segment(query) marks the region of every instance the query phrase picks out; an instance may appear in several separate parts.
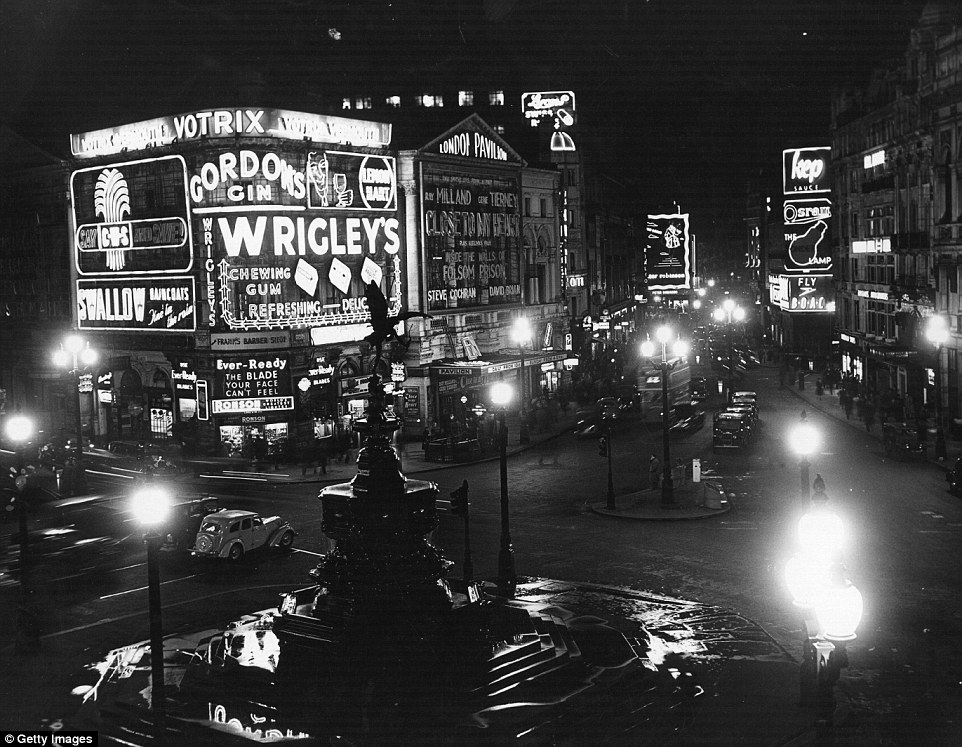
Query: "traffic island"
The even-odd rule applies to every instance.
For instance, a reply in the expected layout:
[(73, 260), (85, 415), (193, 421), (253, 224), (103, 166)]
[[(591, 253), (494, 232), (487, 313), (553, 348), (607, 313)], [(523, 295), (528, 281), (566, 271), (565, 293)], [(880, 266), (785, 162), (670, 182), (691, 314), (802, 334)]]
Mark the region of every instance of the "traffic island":
[(615, 507), (611, 508), (607, 500), (597, 501), (588, 501), (586, 504), (593, 513), (619, 518), (639, 520), (686, 520), (711, 518), (731, 511), (731, 496), (725, 490), (721, 483), (715, 480), (703, 480), (697, 483), (686, 480), (675, 482), (673, 493), (674, 502), (670, 504), (663, 503), (661, 489), (653, 488), (617, 496), (614, 501)]

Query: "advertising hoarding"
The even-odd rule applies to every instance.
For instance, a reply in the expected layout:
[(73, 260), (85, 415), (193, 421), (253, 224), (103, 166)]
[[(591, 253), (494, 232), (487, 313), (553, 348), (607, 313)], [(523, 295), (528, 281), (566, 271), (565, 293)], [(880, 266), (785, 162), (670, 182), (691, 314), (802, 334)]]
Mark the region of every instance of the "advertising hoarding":
[(645, 270), (648, 290), (687, 289), (691, 287), (691, 263), (689, 225), (689, 214), (664, 214), (647, 216), (647, 242), (645, 252)]
[(831, 272), (833, 264), (829, 231), (831, 215), (831, 202), (827, 197), (802, 199), (786, 199), (783, 204), (784, 239), (787, 253), (785, 264), (786, 272)]
[(239, 358), (214, 358), (215, 375), (211, 411), (216, 414), (253, 413), (293, 409), (293, 401), (289, 360), (287, 355), (252, 354)]
[(207, 139), (246, 137), (258, 137), (371, 147), (386, 147), (390, 145), (392, 129), (390, 124), (366, 121), (334, 116), (268, 108), (234, 108), (230, 109), (203, 110), (174, 115), (88, 132), (71, 135), (71, 153), (78, 158), (88, 158), (118, 154), (128, 150), (132, 151), (169, 145), (175, 142), (187, 143)]
[(86, 277), (184, 273), (191, 269), (192, 261), (187, 192), (187, 175), (185, 160), (179, 156), (167, 156), (77, 170), (71, 174), (70, 188), (74, 221), (74, 254), (78, 275)]
[(370, 318), (364, 294), (365, 285), (372, 281), (381, 287), (393, 315), (400, 311), (402, 303), (402, 235), (397, 213), (396, 160), (387, 156), (310, 148), (254, 147), (210, 152), (189, 176), (189, 190), (199, 251), (203, 261), (206, 308), (203, 322), (223, 331), (243, 331), (331, 327), (368, 322)]
[(520, 185), (517, 177), (474, 172), (464, 169), (453, 170), (425, 163), (422, 170), (422, 220), (427, 272), (428, 311), (487, 305), (515, 304), (521, 302), (520, 260)]
[(831, 180), (829, 172), (830, 147), (808, 147), (802, 148), (784, 149), (782, 155), (783, 194), (787, 195), (821, 193), (831, 192)]
[(187, 332), (196, 330), (195, 297), (195, 282), (193, 277), (139, 277), (97, 280), (77, 279), (78, 329), (85, 329), (172, 332)]
[(771, 301), (778, 304), (780, 308), (788, 312), (812, 312), (829, 313), (834, 312), (835, 306), (832, 275), (792, 275), (769, 278)]

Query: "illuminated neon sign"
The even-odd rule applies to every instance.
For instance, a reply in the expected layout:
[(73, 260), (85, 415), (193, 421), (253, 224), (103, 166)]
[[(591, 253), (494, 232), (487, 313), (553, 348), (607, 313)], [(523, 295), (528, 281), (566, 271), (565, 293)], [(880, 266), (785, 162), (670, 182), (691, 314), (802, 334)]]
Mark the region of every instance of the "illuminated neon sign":
[(564, 114), (576, 111), (576, 99), (573, 91), (550, 91), (548, 92), (530, 92), (522, 94), (522, 113), (532, 126), (537, 126), (543, 120), (554, 118), (560, 113)]
[(691, 287), (691, 258), (689, 244), (689, 214), (684, 214), (647, 215), (647, 243), (645, 255), (645, 268), (648, 290), (669, 290), (686, 289)]
[(233, 109), (205, 110), (170, 116), (94, 131), (71, 135), (71, 153), (78, 158), (90, 158), (165, 146), (177, 142), (191, 142), (203, 139), (243, 137), (258, 137), (373, 147), (385, 147), (391, 144), (392, 128), (390, 124), (365, 121), (319, 114), (304, 113), (280, 109), (237, 108)]
[(831, 147), (813, 147), (783, 150), (783, 191), (785, 195), (826, 192), (831, 192), (831, 185), (828, 167)]
[(885, 164), (885, 150), (880, 150), (873, 153), (865, 155), (863, 159), (863, 168), (867, 170)]
[(194, 277), (121, 278), (106, 280), (77, 279), (77, 295), (78, 325), (80, 329), (90, 329), (171, 332), (195, 331), (196, 327)]
[(831, 270), (833, 265), (828, 237), (829, 221), (831, 217), (831, 201), (826, 198), (785, 200), (783, 207), (784, 231), (784, 238), (787, 248), (788, 260), (785, 270), (790, 271), (812, 271), (827, 272)]
[(192, 265), (187, 190), (186, 162), (179, 155), (134, 161), (78, 170), (71, 175), (70, 186), (75, 229), (74, 252), (78, 273), (82, 276), (106, 276), (180, 273), (189, 271)]
[(864, 240), (853, 240), (851, 246), (852, 253), (858, 254), (863, 253), (891, 253), (891, 237), (882, 237), (877, 238)]

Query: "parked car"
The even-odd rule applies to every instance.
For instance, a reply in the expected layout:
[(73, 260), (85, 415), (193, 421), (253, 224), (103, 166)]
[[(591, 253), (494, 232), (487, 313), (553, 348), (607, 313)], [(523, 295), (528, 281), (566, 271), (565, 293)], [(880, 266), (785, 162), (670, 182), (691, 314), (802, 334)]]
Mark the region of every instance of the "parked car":
[(293, 543), (295, 532), (290, 523), (278, 516), (261, 517), (257, 512), (232, 509), (210, 514), (204, 517), (194, 543), (193, 555), (203, 557), (228, 558), (234, 561), (240, 560), (247, 552), (264, 547), (276, 547), (289, 550)]
[(893, 422), (883, 424), (883, 445), (886, 456), (892, 457), (900, 460), (907, 459), (915, 459), (924, 460), (926, 456), (926, 443), (919, 440), (917, 429), (905, 423)]
[(758, 424), (759, 416), (758, 407), (754, 401), (743, 398), (733, 398), (726, 408), (733, 411), (744, 411), (749, 413), (753, 428)]
[(226, 509), (221, 508), (217, 497), (208, 495), (174, 504), (170, 509), (165, 538), (161, 549), (168, 550), (179, 550), (190, 551), (194, 549), (197, 534), (205, 517)]
[(733, 412), (718, 412), (713, 419), (713, 452), (729, 449), (738, 449), (746, 447), (750, 443), (752, 433), (747, 421), (747, 414)]

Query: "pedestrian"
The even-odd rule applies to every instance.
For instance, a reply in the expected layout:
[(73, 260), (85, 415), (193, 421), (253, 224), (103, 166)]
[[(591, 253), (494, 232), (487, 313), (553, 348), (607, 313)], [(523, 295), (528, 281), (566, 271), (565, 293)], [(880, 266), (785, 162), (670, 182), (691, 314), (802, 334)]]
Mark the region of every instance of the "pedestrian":
[(863, 412), (863, 417), (867, 431), (871, 432), (871, 430), (875, 420), (876, 407), (869, 401), (864, 403)]
[(658, 458), (653, 454), (651, 454), (649, 462), (649, 484), (650, 488), (655, 489), (659, 488), (661, 473), (661, 467)]
[(841, 389), (839, 395), (840, 403), (842, 406), (847, 420), (850, 420), (853, 407), (853, 403), (852, 398), (848, 391), (844, 389)]
[(825, 499), (825, 484), (824, 480), (820, 474), (816, 472), (816, 476), (813, 483), (813, 487), (814, 497), (817, 499)]

